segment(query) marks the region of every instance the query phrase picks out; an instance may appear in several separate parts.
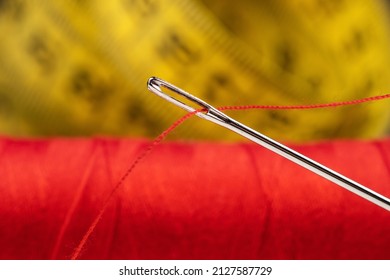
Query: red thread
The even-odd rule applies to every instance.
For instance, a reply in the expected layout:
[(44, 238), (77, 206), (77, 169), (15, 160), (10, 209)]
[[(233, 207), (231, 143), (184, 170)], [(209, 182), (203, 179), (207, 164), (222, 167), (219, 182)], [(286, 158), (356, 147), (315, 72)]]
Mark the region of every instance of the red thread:
[[(205, 109), (200, 109), (193, 112), (188, 113), (176, 121), (167, 129), (160, 134), (133, 162), (115, 186), (103, 204), (101, 209), (91, 224), (74, 251), (71, 258), (73, 260), (78, 259), (86, 243), (101, 219), (111, 199), (117, 191), (139, 163), (174, 130), (186, 120), (192, 116), (199, 112), (205, 111)], [(296, 110), (317, 109), (322, 108), (337, 107), (360, 104), (390, 98), (390, 94), (387, 94), (349, 101), (335, 102), (322, 104), (302, 105), (289, 105), (285, 106), (279, 105), (253, 105), (231, 106), (226, 106), (218, 107), (218, 110), (224, 111), (227, 110), (245, 110), (254, 109), (277, 110)]]
[(276, 110), (299, 110), (316, 109), (333, 107), (337, 107), (353, 105), (375, 101), (390, 98), (390, 94), (383, 95), (375, 96), (361, 99), (353, 100), (349, 101), (335, 102), (322, 104), (300, 105), (286, 105), (288, 106), (280, 105), (252, 105), (230, 106), (223, 106), (216, 108), (222, 111), (229, 110), (246, 110), (253, 109)]
[(79, 256), (87, 241), (101, 219), (111, 199), (126, 179), (140, 162), (160, 143), (176, 128), (186, 120), (201, 110), (196, 110), (185, 115), (173, 123), (169, 128), (164, 131), (147, 147), (145, 149), (133, 162), (118, 182), (109, 195), (103, 205), (100, 211), (82, 238), (80, 242), (76, 248), (71, 258), (73, 260), (77, 259)]

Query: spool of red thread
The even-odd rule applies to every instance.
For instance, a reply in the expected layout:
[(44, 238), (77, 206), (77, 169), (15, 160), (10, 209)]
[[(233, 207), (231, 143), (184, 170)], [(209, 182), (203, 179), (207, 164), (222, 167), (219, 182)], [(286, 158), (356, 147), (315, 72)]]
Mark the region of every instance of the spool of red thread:
[[(249, 143), (226, 144), (202, 142), (191, 143), (169, 142), (160, 145), (133, 170), (112, 198), (97, 225), (78, 255), (83, 259), (390, 259), (390, 213), (255, 144)], [(21, 140), (0, 138), (0, 259), (68, 259), (103, 206), (110, 193), (131, 163), (151, 143), (147, 140), (123, 139), (77, 139)], [(336, 141), (318, 144), (295, 146), (298, 151), (385, 195), (390, 197), (390, 140), (375, 141)]]

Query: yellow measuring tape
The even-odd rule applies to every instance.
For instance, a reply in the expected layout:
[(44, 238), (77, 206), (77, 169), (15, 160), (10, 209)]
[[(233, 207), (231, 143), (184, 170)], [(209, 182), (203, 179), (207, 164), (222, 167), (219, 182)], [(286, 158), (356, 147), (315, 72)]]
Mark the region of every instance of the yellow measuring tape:
[[(301, 104), (347, 100), (388, 92), (390, 88), (389, 26), (385, 4), (381, 1), (349, 0), (296, 0), (241, 1), (205, 0), (116, 0), (108, 1), (86, 0), (35, 1), (7, 0), (0, 3), (0, 133), (16, 136), (85, 135), (101, 134), (143, 136), (155, 136), (181, 114), (175, 107), (170, 108), (145, 92), (146, 79), (153, 75), (161, 77), (197, 95), (215, 106), (241, 104)], [(384, 132), (388, 118), (388, 104), (382, 103), (332, 110), (291, 112), (269, 111), (240, 113), (239, 120), (277, 139), (300, 141), (339, 137), (375, 137)], [(233, 136), (202, 122), (193, 120), (179, 132), (180, 137), (228, 138)]]

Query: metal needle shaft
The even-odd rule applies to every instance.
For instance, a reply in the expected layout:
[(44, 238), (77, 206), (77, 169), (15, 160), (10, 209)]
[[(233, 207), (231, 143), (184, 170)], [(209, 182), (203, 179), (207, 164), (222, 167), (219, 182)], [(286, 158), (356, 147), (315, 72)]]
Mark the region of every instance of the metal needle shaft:
[[(272, 151), (313, 172), (338, 185), (387, 210), (390, 211), (390, 199), (366, 187), (307, 157), (268, 137), (240, 123), (221, 112), (202, 100), (180, 89), (173, 85), (158, 78), (153, 77), (148, 80), (148, 89), (157, 95), (174, 104), (189, 112), (196, 112), (197, 116), (222, 126), (235, 132)], [(181, 101), (162, 91), (161, 87), (166, 88), (172, 92), (182, 96), (202, 109), (201, 111)]]

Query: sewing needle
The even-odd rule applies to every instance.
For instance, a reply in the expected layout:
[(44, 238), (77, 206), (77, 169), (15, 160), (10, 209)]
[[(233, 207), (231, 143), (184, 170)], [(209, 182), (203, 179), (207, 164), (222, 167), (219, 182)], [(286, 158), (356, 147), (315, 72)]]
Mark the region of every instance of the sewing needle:
[[(189, 112), (192, 112), (199, 117), (224, 127), (243, 136), (264, 147), (280, 155), (305, 168), (342, 187), (383, 208), (390, 211), (390, 199), (350, 179), (323, 165), (272, 139), (242, 124), (223, 113), (202, 100), (167, 82), (155, 77), (151, 77), (147, 83), (148, 89), (157, 95), (166, 100)], [(163, 93), (162, 87), (170, 91), (183, 97), (194, 104), (201, 107), (196, 109), (164, 92)]]

